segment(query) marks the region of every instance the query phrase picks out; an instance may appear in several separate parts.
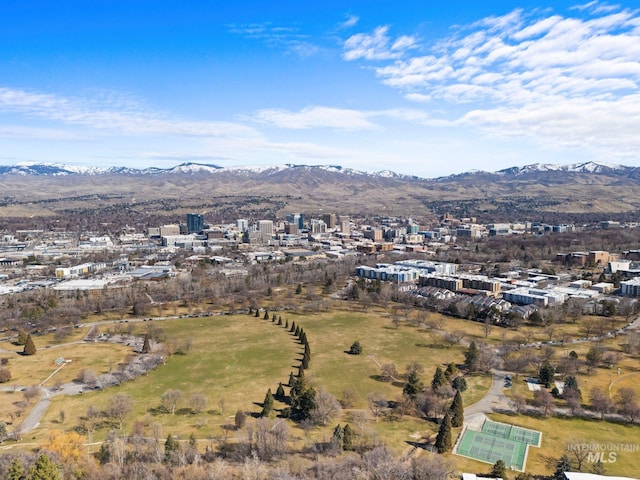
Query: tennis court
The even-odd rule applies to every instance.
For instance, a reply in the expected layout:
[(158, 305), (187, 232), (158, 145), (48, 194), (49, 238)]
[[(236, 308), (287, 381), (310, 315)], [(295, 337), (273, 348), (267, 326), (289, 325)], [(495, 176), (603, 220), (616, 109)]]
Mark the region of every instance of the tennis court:
[(541, 433), (537, 431), (527, 429), (512, 425), (486, 420), (482, 427), (482, 432), (485, 433), (502, 438), (524, 443), (534, 446), (539, 447), (540, 443)]
[(454, 452), (459, 455), (481, 461), (486, 463), (493, 464), (498, 460), (503, 460), (507, 467), (517, 471), (524, 471), (529, 445), (540, 446), (541, 432), (534, 431), (511, 425), (494, 422), (486, 420), (482, 426), (481, 431), (476, 431), (465, 428), (461, 438)]

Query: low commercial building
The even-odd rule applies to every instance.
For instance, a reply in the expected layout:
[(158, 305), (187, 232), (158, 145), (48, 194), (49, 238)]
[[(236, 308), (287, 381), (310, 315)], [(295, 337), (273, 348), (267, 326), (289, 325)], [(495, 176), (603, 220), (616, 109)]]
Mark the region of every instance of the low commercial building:
[(503, 299), (511, 303), (521, 305), (528, 305), (532, 304), (543, 307), (553, 305), (562, 304), (566, 299), (566, 295), (563, 293), (546, 290), (523, 287), (520, 287), (503, 293)]
[(355, 274), (360, 277), (385, 281), (390, 281), (400, 283), (414, 282), (418, 280), (420, 272), (415, 269), (399, 265), (383, 264), (378, 264), (376, 267), (362, 266), (357, 267)]
[(620, 293), (625, 296), (637, 297), (640, 296), (640, 277), (636, 277), (630, 280), (620, 282)]

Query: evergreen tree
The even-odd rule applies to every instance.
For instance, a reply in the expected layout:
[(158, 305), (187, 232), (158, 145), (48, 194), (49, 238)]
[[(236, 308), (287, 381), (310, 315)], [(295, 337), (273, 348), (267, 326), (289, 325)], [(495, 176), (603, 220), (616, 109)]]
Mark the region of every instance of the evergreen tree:
[(263, 318), (265, 320), (269, 320), (269, 315), (268, 310), (265, 309), (265, 312)]
[(570, 375), (565, 378), (565, 382), (563, 392), (563, 397), (568, 398), (574, 395), (576, 399), (581, 399), (582, 395), (579, 386), (578, 381), (575, 376)]
[(31, 469), (30, 476), (30, 480), (60, 480), (60, 474), (58, 468), (50, 459), (47, 455), (41, 453), (38, 457), (34, 465)]
[(274, 405), (274, 399), (270, 388), (269, 388), (265, 396), (261, 413), (262, 418), (263, 417), (267, 417), (272, 413)]
[(539, 374), (539, 378), (541, 383), (547, 388), (549, 388), (554, 379), (555, 373), (555, 368), (547, 361), (545, 361), (540, 369)]
[(36, 347), (34, 343), (30, 334), (29, 334), (26, 341), (23, 352), (24, 355), (32, 355), (36, 353)]
[(452, 447), (451, 428), (451, 421), (448, 410), (447, 411), (441, 424), (436, 438), (435, 445), (438, 453), (445, 453), (451, 451)]
[(110, 462), (111, 458), (111, 452), (106, 442), (102, 443), (100, 448), (96, 454), (95, 455), (97, 459), (100, 463), (102, 465), (104, 465)]
[(424, 389), (424, 387), (418, 376), (417, 371), (412, 371), (409, 375), (406, 383), (403, 389), (403, 393), (409, 397), (410, 399), (414, 400), (419, 393)]
[(16, 345), (25, 345), (27, 340), (28, 335), (23, 329), (19, 330), (17, 339), (16, 341)]
[(444, 373), (440, 367), (438, 366), (436, 370), (433, 378), (431, 383), (431, 387), (433, 391), (437, 391), (440, 387), (447, 384), (447, 380)]
[(458, 376), (453, 379), (452, 386), (455, 389), (460, 392), (463, 392), (467, 390), (467, 383), (465, 378), (461, 376)]
[(285, 329), (288, 329), (289, 327), (289, 322), (287, 318), (285, 325)]
[(341, 450), (345, 449), (344, 448), (343, 442), (344, 432), (343, 428), (338, 424), (334, 429), (333, 431), (332, 438), (333, 443)]
[(448, 364), (446, 369), (444, 373), (447, 380), (450, 381), (455, 377), (458, 371), (456, 364), (452, 362)]
[(297, 327), (296, 326), (295, 321), (293, 321), (290, 328), (290, 332), (293, 333), (295, 332)]
[(278, 323), (277, 323), (280, 327), (282, 324), (282, 317), (280, 316), (278, 316)]
[(300, 343), (306, 345), (308, 345), (308, 341), (307, 339), (306, 332), (303, 331), (300, 337)]
[(300, 330), (299, 326), (296, 326), (294, 333), (295, 336), (298, 337), (299, 337), (300, 334)]
[(249, 309), (249, 310), (248, 314), (251, 315), (253, 314), (253, 310), (251, 306)]
[(359, 341), (355, 341), (351, 346), (349, 352), (349, 353), (353, 355), (357, 355), (361, 354), (363, 350), (361, 345)]
[(148, 335), (145, 335), (144, 340), (143, 346), (141, 352), (141, 353), (146, 354), (150, 353), (151, 351), (151, 349)]
[(479, 356), (479, 351), (475, 342), (473, 340), (469, 346), (467, 350), (464, 354), (465, 358), (464, 365), (467, 370), (471, 371), (475, 371), (477, 367), (477, 364)]
[(273, 313), (271, 319), (272, 322), (276, 322), (275, 321), (277, 317), (275, 313)]
[(290, 383), (290, 392), (291, 404), (294, 405), (297, 401), (297, 399), (307, 387), (304, 377), (297, 377), (299, 378), (294, 378), (292, 383)]
[(276, 391), (276, 398), (280, 399), (280, 400), (284, 398), (285, 396), (285, 392), (282, 383), (279, 383), (278, 387)]
[(507, 480), (507, 477), (506, 466), (503, 460), (500, 459), (496, 461), (496, 462), (493, 466), (490, 472), (491, 477), (502, 478), (503, 480)]
[(293, 373), (294, 372), (290, 372), (289, 380), (287, 385), (290, 387), (292, 387), (294, 385), (295, 381), (295, 377)]
[(305, 352), (302, 359), (301, 366), (304, 369), (308, 369), (309, 367), (310, 356), (305, 350)]
[(256, 308), (255, 315), (256, 318), (259, 318), (260, 314), (259, 313), (259, 308)]
[(304, 346), (304, 351), (305, 355), (309, 355), (310, 357), (311, 351), (310, 353), (310, 348), (308, 343), (305, 343)]
[(166, 440), (164, 445), (165, 451), (165, 462), (170, 462), (173, 452), (176, 452), (179, 448), (179, 443), (175, 437), (171, 434), (169, 434)]
[(301, 294), (302, 292), (302, 284), (298, 284), (295, 291), (296, 294)]
[(22, 465), (18, 459), (14, 458), (11, 464), (7, 473), (7, 480), (26, 480), (26, 476), (24, 474), (24, 469)]
[(348, 423), (343, 428), (343, 450), (348, 451), (350, 451), (354, 449), (353, 440), (354, 435), (352, 430)]
[(565, 480), (564, 472), (571, 472), (571, 464), (568, 456), (565, 454), (560, 457), (560, 458), (556, 464), (556, 468), (553, 475), (553, 480)]
[(295, 407), (298, 411), (301, 419), (304, 420), (310, 418), (312, 410), (316, 409), (316, 403), (315, 399), (316, 393), (314, 388), (308, 387), (299, 395), (297, 399), (297, 403)]
[(451, 425), (454, 427), (462, 427), (464, 420), (464, 411), (462, 397), (459, 390), (458, 392), (457, 390), (450, 408), (451, 416)]

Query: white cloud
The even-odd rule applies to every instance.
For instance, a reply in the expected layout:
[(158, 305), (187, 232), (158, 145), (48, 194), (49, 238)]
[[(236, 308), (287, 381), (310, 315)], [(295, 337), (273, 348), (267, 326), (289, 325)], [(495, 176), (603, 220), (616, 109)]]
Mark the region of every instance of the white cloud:
[(355, 110), (325, 107), (319, 106), (312, 106), (297, 112), (281, 109), (269, 109), (259, 110), (255, 115), (253, 119), (261, 123), (274, 125), (281, 128), (294, 129), (323, 128), (330, 128), (350, 130), (376, 129), (376, 125), (369, 121), (366, 114)]
[(281, 48), (284, 52), (296, 54), (302, 58), (310, 57), (320, 51), (320, 48), (310, 42), (310, 36), (301, 32), (299, 28), (291, 26), (275, 25), (270, 22), (263, 23), (239, 24), (233, 24), (227, 25), (229, 32), (262, 42), (267, 45), (274, 48)]
[(359, 17), (355, 15), (348, 15), (346, 19), (341, 23), (339, 25), (340, 28), (350, 28), (355, 26), (359, 21)]
[(350, 61), (359, 59), (374, 60), (384, 60), (401, 58), (408, 49), (414, 48), (415, 44), (415, 38), (408, 36), (401, 36), (392, 42), (388, 34), (388, 26), (381, 26), (376, 28), (372, 34), (359, 33), (354, 35), (347, 39), (344, 45), (343, 59)]
[[(258, 134), (254, 130), (244, 125), (228, 122), (196, 122), (168, 117), (145, 109), (138, 103), (116, 95), (107, 95), (95, 96), (91, 99), (73, 98), (9, 88), (0, 88), (0, 111), (22, 114), (31, 117), (36, 117), (51, 121), (61, 122), (65, 124), (88, 127), (97, 131), (115, 131), (125, 135), (138, 135), (161, 136), (169, 135), (205, 137), (212, 136), (253, 136)], [(40, 132), (33, 130), (36, 135)]]
[(561, 15), (555, 12), (515, 10), (505, 15), (485, 18), (467, 26), (457, 26), (453, 34), (430, 45), (407, 44), (426, 53), (409, 57), (393, 53), (387, 27), (378, 27), (373, 34), (359, 33), (345, 42), (345, 60), (374, 60), (382, 63), (375, 67), (376, 74), (384, 84), (401, 90), (407, 100), (426, 104), (443, 100), (456, 108), (449, 108), (448, 120), (487, 131), (496, 136), (524, 136), (537, 138), (540, 142), (558, 146), (583, 145), (610, 155), (629, 154), (640, 146), (636, 132), (640, 114), (640, 12), (598, 2), (591, 2), (577, 8), (574, 15)]
[(383, 126), (375, 123), (373, 119), (401, 121), (415, 124), (428, 125), (442, 125), (443, 121), (439, 119), (434, 119), (423, 110), (403, 108), (364, 111), (318, 106), (310, 106), (298, 112), (294, 112), (282, 109), (270, 109), (257, 111), (253, 119), (260, 123), (273, 125), (281, 128), (298, 130), (316, 128), (329, 128), (349, 131), (362, 130), (379, 130)]

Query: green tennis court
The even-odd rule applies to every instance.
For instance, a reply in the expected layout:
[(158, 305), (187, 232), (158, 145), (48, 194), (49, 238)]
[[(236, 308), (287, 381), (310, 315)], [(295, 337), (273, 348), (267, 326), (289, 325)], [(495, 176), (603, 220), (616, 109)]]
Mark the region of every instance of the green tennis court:
[(508, 468), (518, 471), (524, 471), (529, 445), (540, 446), (541, 432), (534, 431), (511, 425), (494, 422), (486, 420), (483, 425), (481, 431), (476, 431), (465, 428), (461, 438), (454, 452), (459, 455), (494, 465), (497, 460), (502, 460)]
[(486, 420), (482, 427), (482, 432), (485, 433), (502, 438), (524, 443), (534, 446), (539, 447), (540, 443), (541, 433), (537, 431), (527, 429), (512, 425)]

